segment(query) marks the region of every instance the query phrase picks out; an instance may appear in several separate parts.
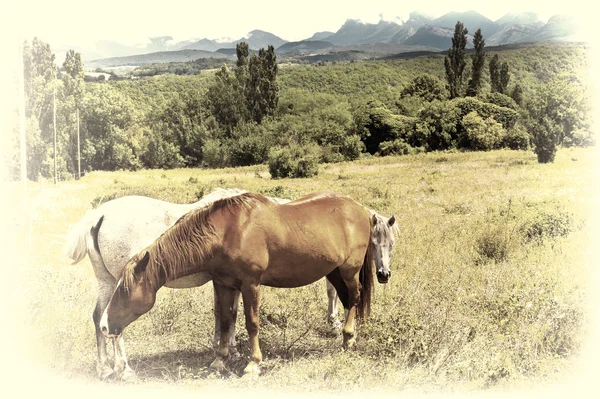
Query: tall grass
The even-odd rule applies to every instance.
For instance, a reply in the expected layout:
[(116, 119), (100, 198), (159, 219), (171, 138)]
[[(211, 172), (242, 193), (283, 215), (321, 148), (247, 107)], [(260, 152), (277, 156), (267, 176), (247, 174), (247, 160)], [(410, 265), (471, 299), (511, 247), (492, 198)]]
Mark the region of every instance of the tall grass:
[[(139, 194), (181, 203), (194, 201), (216, 187), (235, 187), (291, 199), (320, 189), (348, 194), (365, 205), (389, 216), (394, 214), (401, 229), (392, 262), (393, 277), (388, 285), (376, 285), (371, 318), (359, 325), (356, 350), (341, 352), (341, 338), (330, 330), (325, 320), (326, 298), (324, 282), (289, 290), (262, 287), (261, 343), (265, 359), (261, 377), (253, 382), (255, 388), (296, 391), (371, 389), (467, 390), (540, 383), (546, 380), (560, 378), (576, 361), (587, 338), (589, 316), (587, 312), (592, 241), (590, 220), (595, 202), (594, 152), (590, 149), (559, 150), (555, 164), (539, 166), (530, 152), (494, 151), (487, 153), (451, 153), (363, 159), (355, 162), (321, 165), (317, 178), (270, 180), (266, 166), (213, 170), (182, 169), (165, 171), (95, 172), (78, 181), (30, 191), (36, 212), (32, 225), (30, 256), (21, 267), (20, 284), (27, 297), (22, 318), (31, 363), (75, 378), (94, 379), (96, 352), (91, 314), (95, 303), (95, 277), (87, 259), (73, 267), (59, 254), (67, 229), (89, 209), (105, 201), (125, 195)], [(208, 286), (184, 290), (160, 289), (155, 307), (125, 330), (126, 344), (132, 365), (143, 382), (174, 382), (214, 388), (248, 386), (239, 376), (248, 356), (247, 339), (241, 311), (237, 326), (240, 356), (229, 363), (230, 374), (220, 377), (207, 373), (212, 357), (212, 287)], [(27, 224), (14, 227), (20, 251), (27, 251)]]

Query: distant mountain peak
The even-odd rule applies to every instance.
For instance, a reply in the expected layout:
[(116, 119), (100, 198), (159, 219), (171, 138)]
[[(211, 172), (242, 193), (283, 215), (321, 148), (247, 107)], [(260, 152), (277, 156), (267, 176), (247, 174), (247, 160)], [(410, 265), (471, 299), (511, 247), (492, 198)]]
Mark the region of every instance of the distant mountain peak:
[(381, 43), (390, 43), (394, 40), (397, 40), (397, 34), (402, 31), (406, 31), (409, 27), (399, 24), (394, 21), (387, 21), (382, 19), (377, 23), (365, 23), (355, 19), (348, 19), (337, 32), (326, 38), (326, 40), (338, 46), (364, 44)]
[(359, 19), (349, 18), (343, 23), (342, 28), (346, 26), (363, 25), (365, 24)]
[(321, 41), (326, 39), (334, 34), (334, 32), (326, 31), (322, 31), (314, 34), (309, 38), (307, 39), (304, 40), (306, 41)]
[(409, 19), (426, 19), (430, 20), (434, 19), (431, 15), (418, 11), (412, 11), (409, 15)]
[(522, 25), (527, 25), (540, 26), (544, 24), (539, 18), (538, 14), (533, 12), (524, 12), (520, 13), (512, 12), (506, 14), (496, 21), (497, 25), (517, 24)]
[(212, 40), (216, 43), (229, 43), (234, 41), (234, 39), (230, 37), (222, 37), (218, 38)]

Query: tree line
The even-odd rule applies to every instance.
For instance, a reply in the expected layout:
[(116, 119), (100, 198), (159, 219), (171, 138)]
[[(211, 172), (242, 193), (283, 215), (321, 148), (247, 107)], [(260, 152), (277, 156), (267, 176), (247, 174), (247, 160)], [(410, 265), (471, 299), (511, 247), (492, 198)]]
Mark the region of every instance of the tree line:
[[(351, 160), (367, 154), (383, 156), (452, 149), (487, 150), (498, 148), (530, 149), (549, 154), (540, 161), (552, 159), (556, 146), (589, 145), (593, 143), (589, 120), (589, 105), (585, 86), (566, 64), (552, 63), (531, 68), (545, 73), (539, 83), (526, 81), (512, 82), (522, 71), (514, 70), (496, 53), (489, 61), (480, 29), (473, 36), (474, 48), (470, 56), (466, 49), (467, 31), (460, 22), (456, 25), (452, 47), (442, 61), (437, 57), (424, 57), (414, 61), (420, 66), (407, 71), (385, 61), (328, 66), (306, 66), (290, 68), (282, 77), (273, 47), (250, 53), (246, 43), (238, 44), (236, 65), (224, 65), (213, 75), (180, 76), (162, 75), (130, 81), (85, 82), (83, 63), (79, 54), (69, 50), (61, 67), (57, 67), (49, 45), (36, 38), (24, 47), (26, 94), (28, 178), (52, 177), (52, 94), (56, 89), (57, 115), (58, 173), (64, 178), (76, 172), (75, 114), (80, 111), (82, 169), (87, 170), (193, 167), (222, 167), (268, 163), (273, 177), (309, 176), (317, 172), (317, 163)], [(15, 157), (10, 161), (13, 175), (18, 177), (18, 141), (15, 134)], [(395, 80), (390, 71), (409, 78)], [(416, 68), (431, 73), (415, 74)], [(522, 65), (512, 59), (511, 65)]]

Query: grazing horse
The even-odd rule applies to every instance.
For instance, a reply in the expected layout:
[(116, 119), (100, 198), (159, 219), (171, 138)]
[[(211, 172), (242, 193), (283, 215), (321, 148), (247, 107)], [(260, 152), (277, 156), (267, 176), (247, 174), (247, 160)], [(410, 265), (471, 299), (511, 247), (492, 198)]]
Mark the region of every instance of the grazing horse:
[[(93, 316), (96, 334), (98, 356), (97, 373), (100, 378), (106, 378), (114, 373), (108, 361), (105, 338), (99, 328), (100, 318), (110, 298), (127, 262), (136, 254), (154, 241), (180, 218), (190, 210), (205, 206), (219, 199), (242, 194), (246, 190), (217, 188), (197, 202), (190, 204), (177, 204), (141, 196), (128, 196), (109, 201), (97, 208), (89, 211), (70, 231), (66, 241), (64, 251), (76, 264), (88, 254), (98, 282), (98, 295)], [(115, 353), (115, 372), (121, 375), (123, 379), (134, 379), (135, 375), (128, 363), (125, 351), (123, 336), (112, 339)], [(207, 282), (202, 275), (190, 275), (166, 284), (169, 288), (186, 288), (200, 286)], [(218, 306), (215, 306), (215, 336), (219, 335)], [(272, 199), (277, 202), (289, 202), (289, 200)], [(237, 300), (233, 310), (237, 311)], [(232, 345), (236, 344), (232, 336)]]
[(373, 253), (371, 217), (366, 209), (349, 197), (335, 194), (313, 194), (281, 206), (261, 195), (248, 193), (216, 201), (207, 207), (193, 210), (184, 216), (152, 244), (136, 255), (128, 262), (100, 321), (100, 329), (108, 337), (119, 337), (125, 327), (153, 307), (158, 289), (169, 282), (192, 275), (208, 280), (212, 279), (220, 307), (221, 336), (214, 366), (218, 369), (229, 354), (229, 343), (234, 316), (233, 308), (236, 291), (241, 291), (252, 357), (244, 373), (258, 372), (262, 357), (258, 341), (259, 288), (261, 284), (274, 287), (289, 288), (307, 285), (325, 276), (335, 288), (347, 312), (343, 333), (343, 344), (347, 349), (355, 343), (355, 317), (368, 317), (373, 283), (372, 267)]
[[(108, 361), (105, 338), (99, 328), (100, 317), (128, 260), (151, 243), (188, 211), (208, 205), (216, 200), (242, 194), (246, 190), (217, 188), (197, 202), (190, 204), (177, 204), (140, 196), (126, 196), (109, 201), (90, 211), (70, 230), (65, 246), (65, 252), (76, 264), (88, 255), (98, 281), (98, 296), (93, 316), (96, 333), (98, 358), (97, 373), (100, 378), (106, 378), (114, 373)], [(373, 237), (375, 248), (393, 245), (394, 235), (389, 233), (378, 233), (393, 225), (395, 230), (399, 231), (393, 217), (388, 219), (370, 210), (373, 220)], [(123, 337), (112, 339), (115, 352), (115, 372), (125, 380), (134, 378), (134, 373), (127, 362)], [(340, 328), (341, 324), (337, 317), (338, 313), (338, 296), (333, 286), (327, 279), (328, 310), (327, 315), (329, 321), (334, 328)], [(190, 276), (168, 283), (167, 287), (176, 288), (195, 287), (206, 282), (198, 276)], [(218, 345), (220, 334), (220, 321), (218, 300), (215, 293), (215, 323), (213, 345)], [(389, 273), (389, 258), (377, 262), (377, 275)], [(291, 201), (287, 199), (271, 198), (275, 202), (282, 204)], [(230, 344), (235, 351), (235, 324)], [(237, 313), (239, 298), (237, 291), (233, 309)], [(379, 257), (376, 251), (375, 258)]]

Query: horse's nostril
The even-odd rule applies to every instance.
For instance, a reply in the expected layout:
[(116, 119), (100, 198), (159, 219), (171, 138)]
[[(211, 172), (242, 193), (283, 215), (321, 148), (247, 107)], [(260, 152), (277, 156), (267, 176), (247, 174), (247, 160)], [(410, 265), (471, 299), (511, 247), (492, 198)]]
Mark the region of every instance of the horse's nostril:
[(105, 333), (106, 335), (107, 331), (107, 328), (103, 326), (101, 329), (102, 333)]

